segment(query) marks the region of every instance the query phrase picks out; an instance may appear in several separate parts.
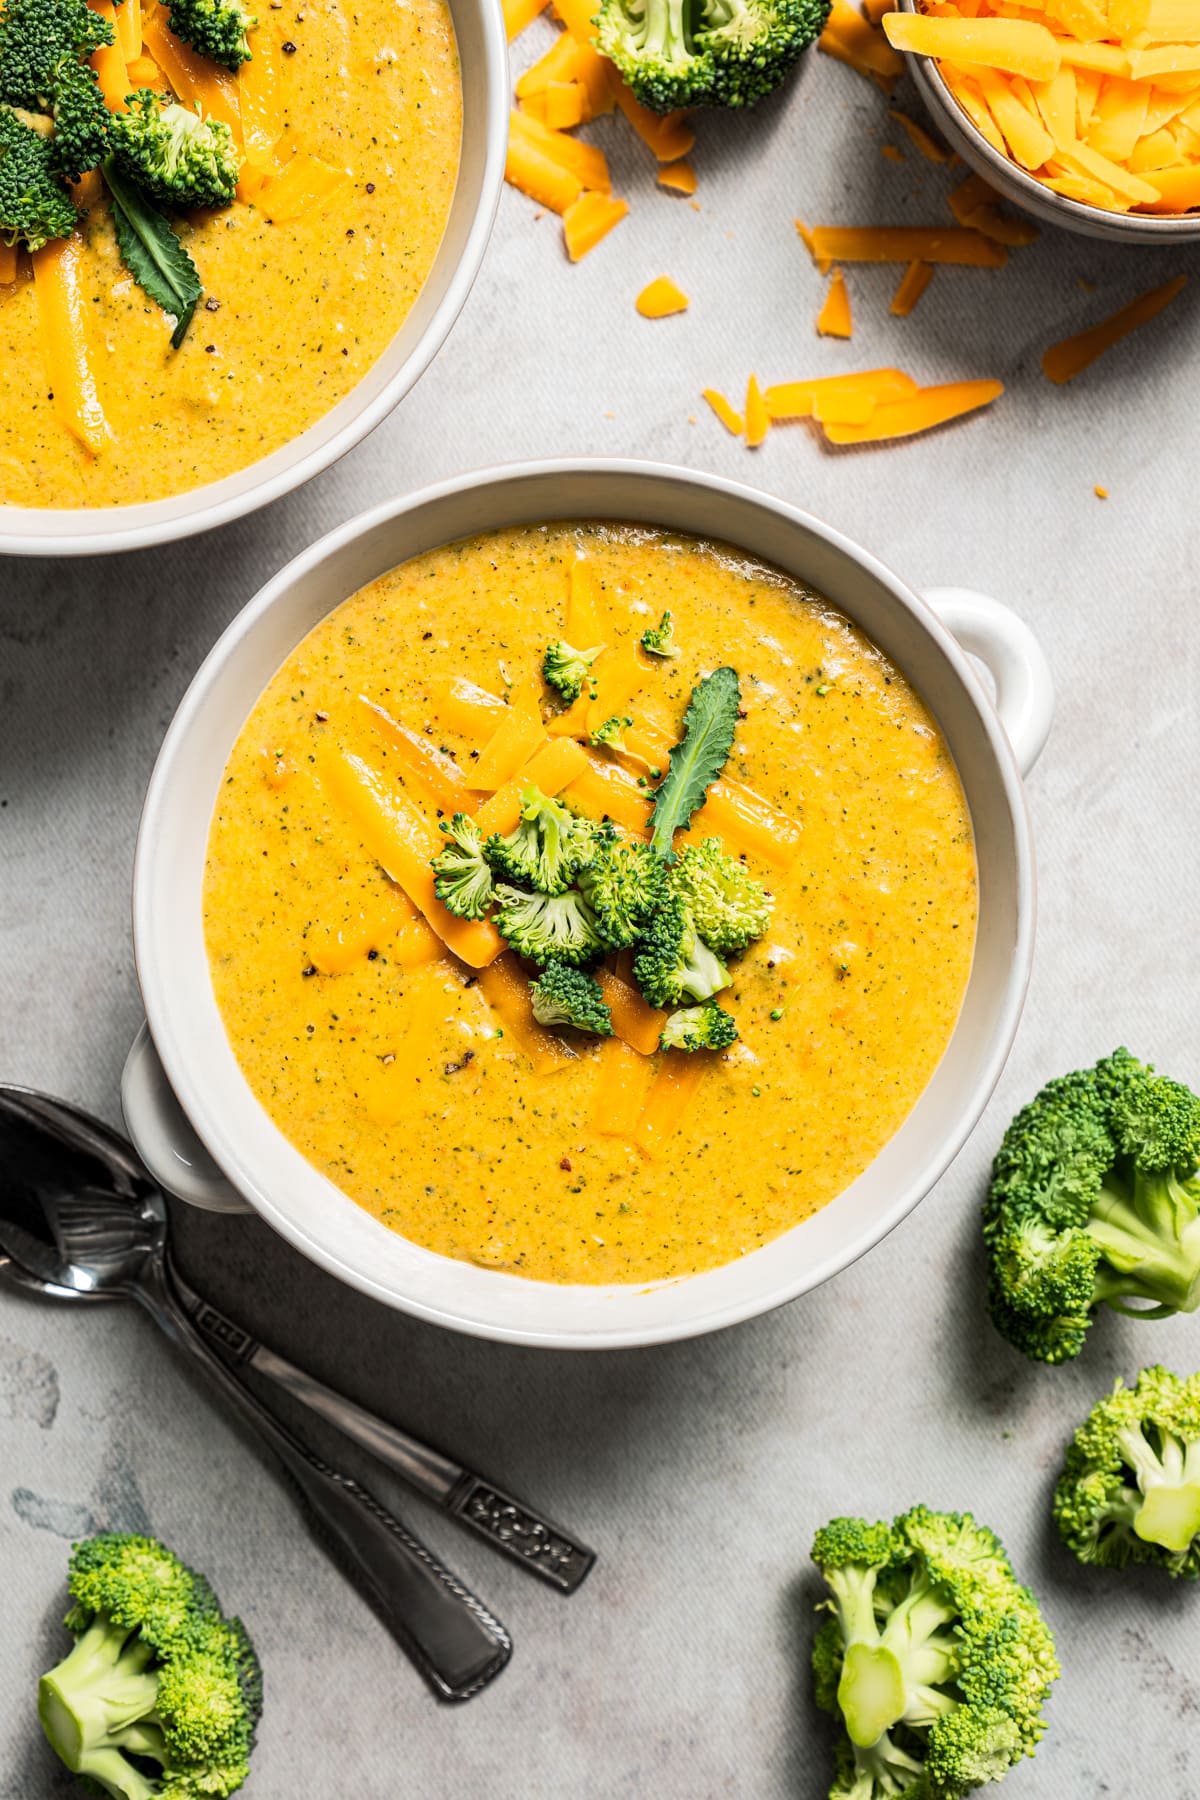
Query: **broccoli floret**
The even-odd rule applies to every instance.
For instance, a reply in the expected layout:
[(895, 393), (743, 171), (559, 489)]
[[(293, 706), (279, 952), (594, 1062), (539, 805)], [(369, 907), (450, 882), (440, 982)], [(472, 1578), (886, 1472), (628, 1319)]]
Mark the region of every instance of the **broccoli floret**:
[(603, 0), (595, 19), (597, 49), (612, 61), (642, 104), (662, 114), (678, 108), (706, 103), (714, 82), (711, 54), (697, 46), (694, 29), (689, 27), (689, 9), (684, 0)]
[(9, 244), (22, 243), (32, 252), (51, 240), (69, 236), (79, 218), (75, 206), (57, 173), (49, 137), (36, 124), (37, 115), (24, 115), (19, 111), (0, 104), (0, 239)]
[(457, 812), (449, 822), (442, 820), (439, 825), (449, 842), (430, 862), (435, 874), (435, 894), (452, 913), (465, 919), (481, 919), (492, 904), (494, 885), (492, 871), (485, 854), (485, 846), (477, 825), (469, 815)]
[(261, 1705), (261, 1675), (253, 1646), (239, 1621), (225, 1618), (208, 1583), (155, 1540), (128, 1534), (102, 1534), (73, 1547), (68, 1584), (75, 1603), (64, 1622), (78, 1640), (66, 1658), (40, 1680), (39, 1716), (49, 1742), (64, 1764), (115, 1800), (221, 1800), (244, 1785)]
[(665, 866), (646, 843), (621, 840), (609, 827), (597, 835), (590, 863), (579, 874), (579, 885), (593, 911), (606, 950), (613, 951), (633, 945), (654, 911), (666, 899), (667, 885)]
[(173, 33), (203, 56), (217, 62), (233, 72), (252, 57), (247, 35), (260, 22), (237, 0), (162, 0), (169, 7), (168, 22)]
[(495, 923), (500, 934), (519, 955), (540, 966), (557, 960), (577, 968), (591, 965), (605, 953), (593, 913), (582, 895), (574, 890), (556, 895), (531, 894), (502, 883), (495, 890), (498, 907)]
[(239, 159), (230, 128), (223, 120), (205, 119), (178, 103), (169, 103), (151, 90), (140, 90), (129, 98), (127, 111), (113, 115), (110, 147), (118, 165), (146, 195), (164, 204), (179, 207), (221, 207), (231, 205), (239, 174)]
[(659, 113), (704, 104), (734, 107), (752, 104), (780, 85), (805, 47), (821, 33), (830, 9), (829, 0), (698, 0), (691, 6), (680, 0), (603, 0), (595, 19), (597, 47), (614, 62), (641, 102)]
[(1018, 1348), (1035, 1359), (1057, 1364), (1079, 1354), (1096, 1307), (1104, 1303), (1137, 1317), (1162, 1317), (1200, 1307), (1200, 1097), (1119, 1050), (1093, 1067), (1052, 1081), (1013, 1119), (996, 1157), (983, 1222), (989, 1265), (989, 1304), (996, 1327)]
[(719, 839), (712, 837), (685, 847), (670, 871), (670, 889), (683, 901), (704, 941), (720, 954), (732, 954), (744, 949), (768, 928), (774, 900), (737, 860), (730, 856)]
[(830, 12), (830, 0), (706, 0), (703, 26), (697, 33), (697, 43), (711, 56), (714, 81), (709, 103), (731, 108), (754, 104), (778, 87), (786, 78), (803, 50), (821, 34)]
[(542, 671), (545, 682), (557, 691), (564, 700), (571, 702), (579, 698), (591, 664), (599, 655), (605, 646), (601, 645), (585, 650), (577, 650), (561, 639), (547, 645), (543, 660)]
[(1159, 1365), (1141, 1371), (1132, 1389), (1118, 1380), (1111, 1394), (1100, 1400), (1075, 1434), (1054, 1494), (1053, 1514), (1065, 1544), (1083, 1563), (1122, 1567), (1131, 1562), (1156, 1564), (1173, 1576), (1200, 1577), (1200, 1373), (1182, 1379)]
[(54, 125), (48, 152), (54, 170), (66, 180), (76, 180), (100, 163), (105, 151), (110, 117), (96, 73), (87, 60), (96, 49), (114, 42), (113, 28), (83, 0), (8, 0), (0, 14), (0, 102), (50, 115)]
[(589, 734), (593, 745), (615, 749), (620, 751), (624, 751), (624, 732), (633, 724), (632, 717), (615, 715), (602, 722), (600, 726)]
[(702, 1004), (673, 1012), (667, 1020), (660, 1037), (660, 1049), (678, 1049), (689, 1052), (703, 1049), (722, 1050), (738, 1039), (738, 1029), (735, 1020), (715, 1002), (709, 1001)]
[(612, 1036), (611, 1010), (604, 999), (600, 984), (593, 975), (560, 960), (549, 960), (530, 987), (533, 1014), (539, 1023), (546, 1026), (567, 1025), (602, 1036)]
[(589, 822), (575, 817), (558, 802), (531, 785), (523, 789), (520, 820), (515, 831), (504, 838), (495, 833), (486, 841), (486, 855), (499, 878), (533, 887), (546, 896), (563, 894), (594, 853), (595, 829)]
[(674, 1008), (686, 1000), (705, 1001), (732, 982), (726, 968), (700, 937), (684, 904), (674, 895), (657, 908), (639, 939), (634, 964), (634, 976), (645, 998), (655, 1007)]
[(658, 627), (649, 627), (642, 633), (640, 641), (644, 652), (664, 658), (675, 658), (681, 654), (674, 642), (674, 629), (671, 611), (664, 611)]
[(1000, 1778), (1025, 1755), (1032, 1755), (1045, 1729), (1040, 1710), (1059, 1669), (1052, 1637), (1030, 1592), (1018, 1583), (1002, 1546), (991, 1532), (968, 1515), (936, 1513), (919, 1506), (890, 1524), (843, 1518), (818, 1531), (812, 1554), (832, 1590), (831, 1619), (818, 1633), (812, 1657), (817, 1700), (844, 1725), (831, 1796), (854, 1800), (958, 1800), (977, 1786)]

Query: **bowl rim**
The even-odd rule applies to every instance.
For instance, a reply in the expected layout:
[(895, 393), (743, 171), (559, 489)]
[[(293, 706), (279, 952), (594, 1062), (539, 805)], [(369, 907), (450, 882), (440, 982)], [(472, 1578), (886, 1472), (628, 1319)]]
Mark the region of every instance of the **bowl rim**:
[[(1036, 920), (1036, 874), (1031, 823), (1021, 775), (998, 715), (963, 647), (920, 595), (870, 552), (842, 532), (779, 497), (722, 476), (642, 459), (557, 457), (482, 468), (455, 475), (367, 510), (303, 549), (254, 595), (208, 652), (170, 722), (151, 774), (137, 835), (132, 896), (134, 958), (150, 1034), (172, 1092), (218, 1168), (261, 1217), (320, 1268), (374, 1299), (423, 1321), (489, 1340), (539, 1348), (579, 1350), (636, 1348), (702, 1336), (774, 1310), (839, 1274), (889, 1235), (940, 1180), (974, 1129), (1002, 1073), (1019, 1025), (1032, 968)], [(400, 1293), (393, 1284), (316, 1241), (245, 1168), (226, 1127), (214, 1084), (207, 1095), (195, 1058), (189, 1058), (187, 1021), (173, 1018), (163, 967), (153, 967), (154, 912), (152, 872), (159, 820), (170, 808), (181, 753), (229, 659), (268, 611), (285, 601), (296, 584), (376, 528), (471, 492), (577, 478), (631, 477), (663, 489), (679, 483), (774, 517), (821, 541), (876, 581), (934, 644), (963, 688), (987, 742), (998, 796), (1012, 830), (1015, 928), (1005, 973), (969, 1097), (912, 1171), (868, 1221), (850, 1225), (834, 1250), (791, 1275), (764, 1282), (753, 1294), (711, 1306), (681, 1319), (588, 1328), (576, 1333), (534, 1322), (509, 1325), (470, 1316), (451, 1304)], [(613, 509), (574, 503), (557, 517), (613, 518)], [(613, 1284), (592, 1291), (640, 1294), (637, 1283)], [(532, 522), (532, 514), (513, 511), (509, 523)], [(789, 1236), (786, 1231), (761, 1248), (766, 1253)], [(531, 1292), (564, 1284), (527, 1282)]]
[[(477, 87), (477, 120), (464, 83), (459, 162), (445, 227), (428, 274), (412, 303), (417, 306), (442, 258), (455, 207), (460, 204), (464, 151), (469, 132), (479, 134), (482, 150), (473, 210), (461, 247), (446, 280), (444, 291), (401, 364), (373, 395), (353, 404), (409, 320), (411, 309), (379, 356), (337, 405), (348, 405), (348, 417), (332, 434), (259, 480), (252, 479), (252, 470), (291, 450), (330, 415), (327, 411), (269, 455), (202, 486), (156, 500), (119, 507), (32, 508), (0, 505), (0, 555), (58, 558), (115, 553), (176, 542), (236, 521), (298, 489), (351, 451), (395, 410), (430, 366), (460, 314), (479, 273), (499, 207), (507, 148), (510, 90), (508, 46), (502, 9), (496, 0), (447, 0), (457, 40), (461, 44), (460, 17), (469, 10), (477, 29), (483, 78)], [(60, 535), (61, 522), (95, 519), (94, 529)], [(22, 517), (19, 529), (5, 524), (14, 513)], [(179, 509), (167, 517), (145, 516), (167, 508)], [(240, 484), (233, 492), (218, 492), (234, 481)]]
[[(952, 93), (935, 58), (914, 55), (906, 59), (917, 90), (935, 115), (941, 115), (961, 141), (960, 146), (978, 173), (997, 177), (991, 185), (1002, 189), (1007, 184), (1009, 198), (1046, 221), (1086, 235), (1132, 243), (1185, 242), (1200, 240), (1200, 210), (1184, 214), (1129, 213), (1112, 211), (1059, 194), (989, 143)], [(921, 14), (920, 0), (895, 0), (901, 12)]]

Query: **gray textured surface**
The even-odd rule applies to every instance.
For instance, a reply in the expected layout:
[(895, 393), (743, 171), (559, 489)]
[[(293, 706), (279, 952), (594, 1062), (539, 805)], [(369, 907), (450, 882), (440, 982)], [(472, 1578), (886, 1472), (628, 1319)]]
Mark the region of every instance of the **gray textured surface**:
[[(126, 921), (131, 852), (141, 793), (169, 715), (213, 636), (285, 557), (364, 505), (459, 468), (551, 451), (648, 454), (757, 481), (853, 533), (916, 582), (974, 584), (1012, 603), (1040, 632), (1061, 686), (1059, 721), (1029, 790), (1040, 844), (1043, 919), (1026, 1023), (995, 1103), (956, 1166), (904, 1227), (837, 1283), (775, 1315), (703, 1343), (573, 1360), (454, 1340), (341, 1290), (251, 1221), (179, 1220), (183, 1264), (218, 1300), (346, 1390), (445, 1443), (576, 1526), (602, 1553), (580, 1596), (564, 1604), (441, 1523), (412, 1515), (514, 1629), (514, 1662), (493, 1689), (461, 1711), (441, 1711), (309, 1541), (271, 1471), (219, 1417), (139, 1316), (54, 1311), (0, 1292), (0, 1543), (6, 1646), (0, 1661), (0, 1800), (38, 1800), (61, 1790), (32, 1718), (32, 1680), (55, 1646), (67, 1538), (91, 1521), (153, 1528), (205, 1566), (256, 1633), (267, 1667), (268, 1709), (249, 1793), (271, 1800), (331, 1793), (537, 1800), (815, 1798), (825, 1790), (828, 1738), (809, 1701), (805, 1664), (814, 1591), (804, 1565), (812, 1528), (832, 1511), (891, 1511), (915, 1499), (979, 1509), (1002, 1533), (1058, 1628), (1065, 1667), (1044, 1749), (1003, 1791), (1061, 1797), (1200, 1792), (1195, 1661), (1198, 1594), (1143, 1576), (1086, 1575), (1056, 1550), (1045, 1525), (1049, 1483), (1068, 1426), (1113, 1375), (1159, 1356), (1185, 1368), (1200, 1360), (1200, 1324), (1103, 1322), (1082, 1363), (1059, 1373), (1023, 1366), (982, 1319), (976, 1208), (1001, 1123), (1039, 1080), (1123, 1041), (1200, 1085), (1194, 989), (1197, 857), (1195, 385), (1200, 289), (1065, 392), (1051, 389), (1037, 368), (1041, 348), (1200, 258), (1108, 249), (1049, 235), (1001, 274), (942, 271), (911, 321), (886, 316), (894, 271), (852, 273), (856, 340), (838, 348), (812, 334), (823, 285), (796, 244), (790, 220), (936, 221), (949, 178), (924, 164), (881, 159), (882, 99), (847, 70), (813, 58), (786, 98), (749, 121), (704, 122), (698, 154), (701, 212), (661, 194), (624, 128), (602, 131), (634, 214), (584, 265), (565, 264), (556, 222), (508, 191), (484, 274), (445, 352), (400, 414), (337, 470), (267, 513), (199, 543), (88, 564), (0, 564), (0, 1074), (66, 1094), (114, 1118), (120, 1063), (140, 1016)], [(795, 427), (752, 456), (708, 418), (697, 391), (710, 382), (737, 396), (750, 366), (774, 380), (896, 361), (923, 380), (1000, 374), (1009, 390), (992, 414), (905, 446), (832, 455)], [(633, 294), (666, 269), (693, 295), (690, 314), (656, 326), (635, 318)]]

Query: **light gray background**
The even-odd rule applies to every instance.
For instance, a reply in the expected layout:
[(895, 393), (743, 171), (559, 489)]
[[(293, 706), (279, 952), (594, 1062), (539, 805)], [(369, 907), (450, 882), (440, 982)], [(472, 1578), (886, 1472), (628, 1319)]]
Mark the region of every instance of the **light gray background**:
[[(641, 1353), (564, 1357), (487, 1346), (413, 1323), (335, 1285), (254, 1222), (178, 1217), (182, 1263), (219, 1303), (348, 1392), (448, 1446), (570, 1523), (601, 1551), (587, 1587), (565, 1603), (413, 1504), (413, 1520), (495, 1607), (516, 1635), (511, 1668), (462, 1710), (442, 1710), (312, 1543), (276, 1477), (132, 1312), (61, 1312), (0, 1291), (0, 1800), (66, 1793), (33, 1717), (35, 1676), (57, 1652), (67, 1540), (91, 1523), (152, 1528), (206, 1568), (257, 1637), (266, 1667), (267, 1707), (249, 1791), (263, 1800), (334, 1794), (505, 1800), (703, 1800), (724, 1795), (816, 1800), (828, 1782), (829, 1732), (810, 1704), (806, 1664), (815, 1591), (806, 1563), (813, 1527), (834, 1512), (890, 1513), (916, 1500), (977, 1510), (998, 1528), (1057, 1628), (1065, 1669), (1043, 1749), (1003, 1790), (1017, 1797), (1200, 1793), (1198, 1594), (1148, 1574), (1085, 1574), (1047, 1530), (1048, 1492), (1068, 1429), (1115, 1374), (1160, 1357), (1185, 1370), (1200, 1361), (1200, 1323), (1100, 1322), (1081, 1363), (1057, 1373), (1022, 1363), (983, 1317), (977, 1208), (1002, 1124), (1041, 1080), (1124, 1042), (1200, 1086), (1195, 987), (1197, 906), (1196, 383), (1199, 283), (1162, 320), (1062, 391), (1040, 374), (1041, 349), (1182, 269), (1200, 274), (1200, 254), (1106, 248), (1050, 233), (999, 273), (943, 270), (909, 322), (886, 314), (898, 270), (850, 271), (857, 334), (849, 347), (813, 335), (823, 288), (790, 222), (939, 222), (952, 178), (920, 161), (885, 162), (883, 98), (849, 71), (814, 55), (786, 94), (750, 118), (701, 121), (699, 213), (655, 188), (649, 159), (619, 120), (596, 127), (633, 214), (577, 269), (564, 260), (557, 221), (507, 189), (484, 273), (444, 352), (400, 413), (337, 469), (265, 513), (206, 539), (107, 561), (0, 565), (0, 1075), (61, 1093), (116, 1119), (119, 1068), (140, 1016), (127, 924), (130, 864), (139, 804), (160, 738), (188, 679), (219, 630), (288, 556), (364, 506), (461, 468), (545, 453), (632, 453), (719, 471), (778, 492), (854, 535), (917, 584), (972, 584), (1007, 600), (1041, 635), (1061, 688), (1056, 730), (1029, 787), (1043, 874), (1039, 949), (1025, 1024), (995, 1102), (955, 1167), (906, 1225), (836, 1283), (779, 1313), (706, 1341)], [(923, 381), (1000, 375), (1008, 391), (991, 413), (911, 443), (839, 454), (823, 450), (803, 425), (776, 431), (756, 455), (723, 433), (698, 397), (708, 383), (738, 398), (750, 367), (765, 381), (896, 362)], [(687, 316), (655, 324), (634, 315), (633, 295), (666, 270), (693, 296)], [(542, 23), (518, 46), (522, 60), (550, 39)]]

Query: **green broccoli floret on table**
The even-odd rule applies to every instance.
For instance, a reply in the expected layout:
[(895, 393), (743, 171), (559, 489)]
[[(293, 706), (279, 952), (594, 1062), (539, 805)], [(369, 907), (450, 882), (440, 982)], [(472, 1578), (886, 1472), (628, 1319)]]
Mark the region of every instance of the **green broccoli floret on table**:
[(232, 203), (239, 174), (239, 158), (229, 125), (217, 119), (205, 119), (178, 103), (169, 103), (152, 90), (140, 90), (130, 97), (126, 112), (114, 114), (111, 127), (111, 152), (121, 170), (149, 197), (163, 204), (182, 208), (227, 206)]
[(675, 897), (670, 897), (657, 908), (638, 940), (633, 974), (645, 998), (655, 1007), (675, 1008), (685, 1001), (705, 1001), (732, 982), (727, 969), (699, 935), (685, 906)]
[(1104, 1303), (1132, 1316), (1160, 1318), (1200, 1306), (1200, 1097), (1120, 1050), (1094, 1066), (1052, 1081), (1013, 1119), (996, 1158), (983, 1221), (989, 1265), (989, 1305), (996, 1326), (1019, 1350), (1036, 1359), (1056, 1364), (1080, 1354), (1095, 1308)]
[(770, 922), (773, 900), (739, 861), (728, 854), (719, 838), (711, 837), (685, 847), (670, 870), (670, 889), (682, 900), (704, 941), (717, 953), (732, 954), (742, 950), (764, 933)]
[(252, 57), (247, 35), (260, 21), (237, 0), (161, 0), (169, 9), (168, 23), (172, 32), (200, 54), (234, 72)]
[(1158, 1365), (1141, 1371), (1132, 1389), (1118, 1380), (1111, 1394), (1100, 1400), (1075, 1434), (1054, 1494), (1053, 1514), (1066, 1546), (1084, 1563), (1120, 1567), (1130, 1563), (1152, 1563), (1174, 1576), (1200, 1578), (1200, 1373), (1183, 1379)]
[(561, 639), (548, 644), (544, 654), (542, 671), (545, 682), (557, 691), (564, 700), (571, 702), (579, 698), (591, 665), (604, 649), (603, 645), (578, 651)]
[(718, 1050), (726, 1048), (738, 1039), (738, 1028), (733, 1018), (713, 1000), (695, 1006), (671, 1012), (660, 1036), (660, 1049), (678, 1049), (689, 1052), (703, 1049)]
[(666, 899), (667, 885), (665, 866), (644, 842), (623, 840), (609, 827), (598, 834), (591, 862), (580, 872), (579, 885), (593, 911), (606, 950), (613, 951), (633, 945), (655, 909)]
[(780, 85), (803, 50), (820, 34), (830, 10), (829, 0), (695, 0), (603, 0), (595, 19), (597, 48), (612, 60), (641, 103), (660, 113), (707, 104), (732, 108), (752, 104)]
[(675, 658), (681, 654), (674, 641), (674, 628), (671, 611), (664, 611), (658, 627), (649, 627), (642, 633), (640, 641), (642, 648), (646, 653), (665, 658)]
[(7, 0), (0, 14), (0, 103), (49, 116), (53, 123), (48, 152), (53, 169), (66, 180), (76, 180), (103, 160), (111, 116), (88, 58), (96, 49), (114, 42), (114, 29), (82, 0)]
[(0, 105), (0, 238), (7, 244), (20, 243), (33, 252), (51, 240), (69, 236), (78, 221), (77, 209), (56, 170), (49, 134), (36, 123), (41, 116)]
[(610, 1009), (604, 999), (600, 984), (593, 975), (560, 960), (554, 959), (546, 963), (531, 986), (530, 993), (534, 1018), (544, 1026), (568, 1025), (580, 1030), (603, 1036), (611, 1036), (613, 1032)]
[(1030, 1591), (1018, 1583), (1003, 1547), (993, 1534), (967, 1514), (938, 1513), (918, 1506), (889, 1524), (838, 1518), (817, 1533), (812, 1555), (832, 1591), (831, 1619), (819, 1630), (812, 1655), (817, 1703), (839, 1718), (844, 1728), (830, 1800), (958, 1800), (978, 1786), (999, 1780), (1024, 1756), (1033, 1754), (1045, 1728), (1040, 1709), (1059, 1670), (1053, 1640)]
[(492, 870), (485, 853), (485, 845), (475, 821), (468, 814), (456, 813), (449, 822), (440, 820), (440, 828), (448, 840), (445, 846), (431, 861), (435, 876), (435, 891), (438, 898), (456, 916), (472, 920), (484, 917), (492, 903), (494, 887)]
[(567, 808), (532, 785), (523, 789), (520, 819), (515, 831), (504, 837), (494, 833), (487, 841), (486, 854), (498, 878), (527, 885), (546, 895), (562, 894), (592, 856), (596, 830), (589, 822), (575, 817)]
[(784, 82), (802, 52), (820, 36), (830, 13), (830, 0), (708, 0), (698, 41), (712, 57), (713, 85), (709, 103), (731, 108), (754, 104)]
[(495, 891), (498, 908), (494, 921), (501, 936), (517, 954), (541, 966), (557, 960), (577, 968), (595, 963), (605, 952), (591, 909), (580, 893), (574, 890), (555, 895), (531, 894), (501, 882)]
[(115, 1800), (220, 1800), (241, 1788), (247, 1778), (254, 1733), (261, 1710), (261, 1674), (253, 1646), (239, 1621), (225, 1618), (208, 1583), (157, 1541), (136, 1535), (102, 1534), (74, 1546), (68, 1584), (75, 1603), (65, 1622), (77, 1640), (72, 1650), (39, 1684), (38, 1712), (49, 1743), (66, 1766)]

